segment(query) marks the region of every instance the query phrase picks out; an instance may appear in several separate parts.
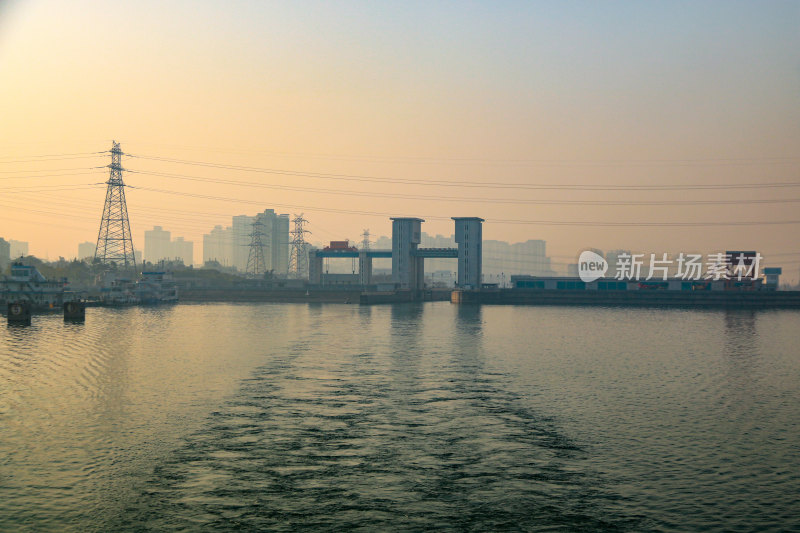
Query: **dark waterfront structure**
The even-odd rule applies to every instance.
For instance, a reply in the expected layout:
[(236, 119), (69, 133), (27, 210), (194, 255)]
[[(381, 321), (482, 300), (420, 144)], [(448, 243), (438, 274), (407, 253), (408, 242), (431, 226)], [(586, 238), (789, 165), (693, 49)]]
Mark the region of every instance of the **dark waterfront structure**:
[[(584, 282), (576, 278), (570, 281), (562, 280), (563, 288), (551, 289), (540, 288), (526, 289), (486, 289), (479, 291), (454, 290), (451, 295), (451, 302), (458, 304), (535, 305), (614, 306), (630, 306), (705, 308), (751, 309), (782, 308), (800, 308), (800, 291), (738, 290), (649, 290), (645, 289), (627, 290), (586, 290)], [(618, 283), (613, 280), (606, 283)]]
[(39, 272), (37, 267), (15, 263), (10, 267), (10, 275), (0, 279), (0, 302), (24, 302), (32, 309), (58, 309), (63, 303), (67, 284), (67, 280), (63, 278), (58, 280), (49, 280)]
[(70, 301), (63, 304), (64, 321), (71, 321), (80, 322), (85, 320), (86, 303), (82, 301)]
[(7, 308), (7, 319), (9, 324), (24, 325), (31, 325), (31, 305), (26, 301), (16, 301), (8, 303)]

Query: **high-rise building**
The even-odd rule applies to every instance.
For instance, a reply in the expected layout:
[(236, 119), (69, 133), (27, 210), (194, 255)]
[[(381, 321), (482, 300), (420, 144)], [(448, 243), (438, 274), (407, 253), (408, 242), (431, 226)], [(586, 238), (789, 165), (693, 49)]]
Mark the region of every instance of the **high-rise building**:
[(483, 270), (485, 274), (493, 276), (503, 275), (507, 276), (520, 274), (527, 275), (547, 276), (555, 274), (551, 267), (551, 260), (546, 254), (546, 240), (530, 240), (520, 243), (511, 244), (505, 241), (485, 240), (483, 244)]
[(84, 242), (78, 244), (78, 255), (77, 257), (79, 260), (90, 259), (94, 258), (96, 249), (96, 243), (90, 242)]
[(223, 229), (222, 225), (217, 225), (210, 233), (203, 236), (203, 263), (215, 261), (224, 266), (232, 266), (232, 228)]
[(289, 234), (290, 226), (290, 219), (289, 214), (273, 214), (272, 243), (272, 249), (271, 268), (277, 276), (286, 276), (288, 272), (290, 244), (290, 238)]
[(0, 271), (4, 270), (10, 262), (11, 258), (10, 247), (10, 243), (4, 239), (0, 237)]
[[(274, 271), (273, 260), (273, 252), (276, 243), (274, 242), (273, 235), (275, 227), (274, 210), (266, 210), (262, 213), (257, 214), (254, 218), (254, 222), (258, 221), (261, 223), (262, 239), (262, 251), (264, 259), (266, 271)], [(249, 247), (248, 254), (249, 256)]]
[(240, 215), (232, 217), (232, 225), (225, 230), (221, 226), (217, 226), (208, 234), (204, 235), (203, 246), (203, 261), (216, 261), (223, 265), (232, 266), (242, 272), (246, 271), (252, 238), (253, 224), (256, 220), (260, 221), (262, 250), (267, 271), (273, 271), (275, 275), (285, 276), (288, 271), (290, 240), (289, 235), (290, 220), (288, 214), (276, 214), (273, 209), (266, 209), (262, 212), (254, 216)]
[(160, 226), (156, 226), (151, 230), (145, 231), (145, 239), (144, 260), (155, 264), (163, 260), (181, 260), (186, 265), (191, 265), (194, 263), (193, 258), (193, 241), (187, 241), (182, 237), (178, 237), (174, 240), (171, 239), (171, 232), (165, 230)]
[[(379, 236), (375, 241), (372, 246), (373, 249), (392, 249), (392, 242), (391, 237), (383, 236)], [(422, 237), (426, 243), (430, 241), (426, 240), (430, 237), (423, 232)], [(424, 245), (428, 247), (428, 244)], [(453, 243), (455, 242), (453, 239)], [(455, 246), (455, 244), (452, 245)]]
[(156, 226), (151, 230), (145, 231), (144, 258), (147, 262), (156, 263), (162, 260), (167, 260), (172, 258), (170, 242), (171, 240), (171, 233), (165, 230), (160, 226)]
[(249, 255), (249, 246), (251, 239), (252, 227), (255, 217), (244, 215), (232, 216), (232, 236), (231, 234), (232, 250), (231, 265), (241, 272), (245, 272), (247, 267), (247, 262)]
[(173, 241), (171, 243), (173, 258), (180, 260), (187, 266), (193, 264), (193, 241), (185, 241), (184, 237), (178, 237)]
[(9, 240), (10, 248), (10, 255), (13, 260), (22, 256), (27, 256), (29, 252), (29, 246), (28, 242), (21, 241), (17, 241), (12, 239), (13, 240)]

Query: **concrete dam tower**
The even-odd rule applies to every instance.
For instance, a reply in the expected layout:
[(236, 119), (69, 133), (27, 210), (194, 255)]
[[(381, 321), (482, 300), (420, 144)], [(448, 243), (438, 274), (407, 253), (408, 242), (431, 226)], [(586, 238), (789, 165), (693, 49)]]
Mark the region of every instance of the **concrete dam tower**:
[(457, 284), (459, 288), (471, 290), (480, 289), (482, 281), (482, 225), (484, 219), (476, 217), (451, 217), (455, 222), (455, 240), (458, 246), (458, 263)]
[(425, 220), (418, 218), (391, 218), (392, 222), (392, 281), (401, 289), (419, 290), (424, 287), (424, 259), (417, 256), (417, 248), (421, 241), (421, 224)]

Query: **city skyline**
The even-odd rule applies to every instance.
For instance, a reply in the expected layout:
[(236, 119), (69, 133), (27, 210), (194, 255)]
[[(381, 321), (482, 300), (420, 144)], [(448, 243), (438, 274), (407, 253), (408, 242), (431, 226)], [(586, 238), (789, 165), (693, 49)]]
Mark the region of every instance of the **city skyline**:
[[(246, 274), (254, 220), (260, 220), (268, 226), (264, 236), (267, 240), (263, 245), (267, 269), (279, 277), (286, 277), (290, 244), (286, 244), (288, 236), (288, 214), (277, 215), (273, 209), (266, 209), (254, 216), (244, 215), (232, 216), (232, 226), (215, 226), (208, 234), (204, 234), (201, 246), (194, 248), (194, 243), (181, 236), (170, 237), (172, 232), (159, 225), (145, 231), (144, 247), (135, 249), (136, 264), (178, 261), (186, 266), (215, 268), (214, 264)], [(483, 269), (487, 283), (502, 276), (521, 275), (544, 276), (577, 276), (579, 255), (587, 249), (607, 259), (610, 266), (610, 277), (614, 276), (618, 255), (623, 254), (634, 257), (647, 273), (651, 261), (668, 261), (670, 275), (674, 275), (679, 268), (678, 257), (693, 255), (709, 258), (729, 251), (688, 251), (654, 252), (647, 250), (617, 249), (604, 250), (590, 247), (579, 250), (572, 256), (554, 256), (546, 252), (547, 241), (539, 239), (529, 239), (523, 242), (511, 242), (484, 238)], [(28, 255), (29, 242), (13, 240), (7, 241), (0, 235), (0, 269), (18, 257)], [(421, 248), (456, 248), (457, 244), (453, 232), (448, 236), (421, 232)], [(77, 245), (77, 254), (61, 256), (57, 260), (93, 260), (95, 252), (95, 243), (87, 241)], [(451, 259), (428, 259), (426, 273), (452, 272), (455, 262)], [(381, 235), (370, 241), (370, 248), (392, 251), (392, 237)], [(347, 261), (325, 264), (331, 273), (348, 273), (352, 267)], [(780, 256), (764, 264), (760, 262), (769, 259), (761, 256), (758, 273), (763, 274), (763, 269), (780, 263)], [(375, 270), (390, 270), (390, 259), (375, 259)], [(308, 250), (321, 249), (334, 242), (307, 241)], [(264, 217), (274, 217), (283, 224), (274, 232)], [(359, 249), (363, 248), (363, 242), (347, 239), (351, 245)], [(203, 258), (199, 261), (190, 261), (194, 249)], [(787, 270), (784, 282), (791, 286), (791, 272)], [(37, 257), (46, 261), (55, 261), (57, 258)], [(2, 251), (4, 245), (10, 253)]]

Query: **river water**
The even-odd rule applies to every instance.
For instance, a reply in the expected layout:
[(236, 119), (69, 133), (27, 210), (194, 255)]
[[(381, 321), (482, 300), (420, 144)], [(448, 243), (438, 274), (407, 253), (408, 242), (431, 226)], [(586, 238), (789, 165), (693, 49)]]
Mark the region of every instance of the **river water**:
[(0, 327), (0, 531), (344, 531), (502, 531), (799, 531), (800, 523), (800, 312), (743, 312), (561, 307), (457, 306), (440, 302), (386, 306), (278, 304), (230, 305), (182, 305), (156, 308), (88, 309), (85, 324), (65, 324), (59, 316), (36, 316), (31, 327)]

